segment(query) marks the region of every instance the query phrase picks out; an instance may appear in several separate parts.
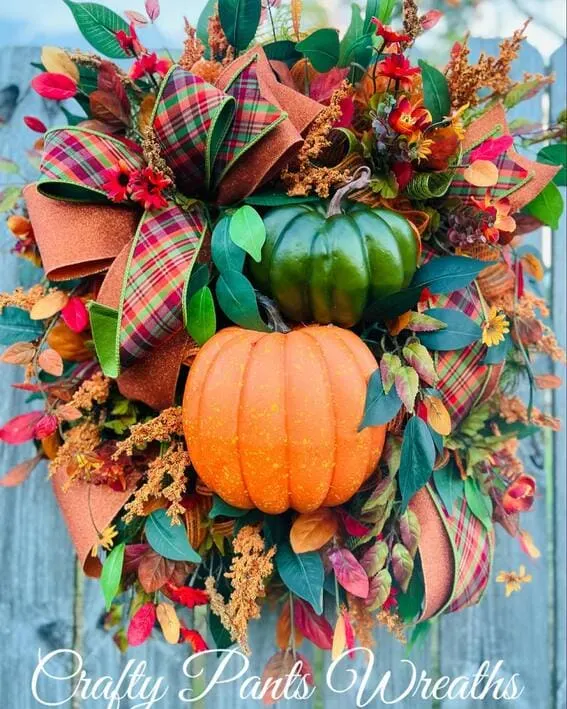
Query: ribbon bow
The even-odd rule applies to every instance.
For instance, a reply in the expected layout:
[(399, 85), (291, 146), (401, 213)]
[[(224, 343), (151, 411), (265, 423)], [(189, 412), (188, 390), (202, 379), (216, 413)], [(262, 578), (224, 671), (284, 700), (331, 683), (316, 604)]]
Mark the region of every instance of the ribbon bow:
[[(147, 166), (137, 144), (78, 126), (52, 130), (46, 136), (39, 183), (26, 189), (26, 199), (46, 273), (51, 280), (65, 280), (108, 270), (96, 302), (90, 305), (91, 324), (98, 357), (104, 372), (115, 379), (126, 369), (127, 381), (133, 382), (141, 372), (150, 391), (138, 386), (133, 396), (159, 408), (170, 403), (188, 338), (184, 335), (186, 288), (200, 249), (210, 236), (206, 201), (225, 206), (241, 201), (278, 172), (302, 144), (302, 136), (322, 107), (293, 89), (286, 67), (276, 64), (280, 82), (262, 50), (257, 47), (233, 62), (221, 75), (214, 86), (176, 65), (171, 68), (161, 85), (150, 122), (159, 154), (174, 175), (176, 192), (162, 208), (142, 212), (132, 203), (113, 205), (104, 189), (108, 169), (122, 164), (131, 172)], [(158, 383), (147, 382), (159, 372)]]

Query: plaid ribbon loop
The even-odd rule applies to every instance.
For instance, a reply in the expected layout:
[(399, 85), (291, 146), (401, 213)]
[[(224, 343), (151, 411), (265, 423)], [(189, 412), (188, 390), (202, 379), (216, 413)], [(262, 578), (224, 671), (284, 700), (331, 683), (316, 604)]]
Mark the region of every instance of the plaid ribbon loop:
[[(152, 116), (153, 133), (163, 158), (175, 176), (176, 188), (186, 196), (213, 200), (224, 178), (244, 155), (288, 118), (288, 113), (279, 107), (270, 88), (278, 84), (262, 51), (257, 49), (237, 62), (230, 75), (224, 73), (222, 90), (178, 66), (171, 67), (160, 88)], [(143, 212), (129, 249), (117, 308), (94, 302), (90, 306), (91, 322), (97, 354), (105, 374), (114, 377), (183, 328), (186, 317), (185, 290), (194, 264), (208, 229), (205, 207), (197, 201), (189, 210), (181, 209), (173, 198), (163, 209)], [(140, 148), (132, 142), (80, 127), (51, 130), (46, 136), (38, 192), (50, 198), (93, 205), (110, 203), (104, 188), (108, 170), (122, 163), (132, 172), (146, 166)], [(278, 159), (302, 139), (296, 127), (291, 135), (280, 136)], [(239, 191), (250, 187), (239, 183), (231, 198), (236, 201), (242, 197)], [(84, 238), (97, 238), (91, 234), (85, 234)]]

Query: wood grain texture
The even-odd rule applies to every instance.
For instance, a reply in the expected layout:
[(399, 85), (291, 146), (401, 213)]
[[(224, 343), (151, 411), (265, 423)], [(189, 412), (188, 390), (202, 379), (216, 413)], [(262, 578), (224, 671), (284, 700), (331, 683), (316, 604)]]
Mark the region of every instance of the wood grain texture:
[[(0, 706), (12, 709), (31, 709), (38, 706), (29, 693), (29, 682), (37, 660), (38, 647), (44, 652), (61, 647), (75, 647), (82, 652), (88, 675), (118, 677), (130, 659), (145, 661), (149, 675), (162, 675), (170, 690), (161, 707), (172, 709), (181, 706), (176, 693), (191, 686), (197, 694), (218, 665), (214, 658), (206, 662), (205, 675), (191, 685), (181, 669), (188, 652), (184, 648), (168, 646), (155, 637), (151, 643), (121, 655), (101, 625), (103, 602), (98, 583), (88, 580), (75, 581), (75, 566), (71, 547), (43, 469), (36, 470), (31, 479), (20, 488), (0, 491), (0, 512), (4, 530), (0, 542), (4, 574), (0, 586)], [(483, 605), (442, 619), (426, 643), (409, 654), (418, 669), (433, 674), (472, 674), (483, 660), (504, 660), (504, 674), (519, 672), (526, 687), (525, 695), (513, 705), (519, 709), (542, 707), (564, 709), (567, 702), (565, 650), (565, 557), (566, 461), (565, 432), (553, 438), (553, 457), (544, 466), (543, 442), (524, 448), (527, 469), (537, 477), (541, 496), (534, 511), (523, 518), (543, 554), (539, 562), (532, 562), (521, 553), (518, 543), (499, 532), (495, 569), (513, 569), (525, 562), (535, 581), (508, 600), (504, 600), (503, 587), (492, 580)], [(35, 138), (22, 124), (22, 115), (35, 114), (51, 125), (62, 118), (53, 114), (53, 108), (25, 89), (34, 70), (28, 64), (39, 57), (38, 49), (1, 49), (0, 54), (0, 88), (13, 81), (26, 96), (7, 125), (0, 126), (0, 155), (25, 164), (25, 151)], [(546, 283), (552, 295), (554, 327), (563, 345), (566, 341), (566, 221), (551, 241), (553, 272)], [(313, 665), (319, 690), (310, 702), (280, 702), (287, 709), (351, 709), (357, 687), (338, 695), (325, 686), (325, 673), (329, 663), (317, 650), (305, 652)], [(393, 674), (387, 696), (394, 696), (404, 689), (408, 667), (401, 665), (407, 651), (382, 630), (377, 633), (375, 678), (391, 668)], [(274, 615), (268, 613), (250, 627), (253, 652), (249, 674), (261, 674), (262, 660), (274, 652)], [(238, 682), (215, 689), (205, 701), (194, 704), (199, 709), (243, 709), (262, 705), (238, 697)], [(1, 382), (0, 421), (4, 421), (23, 409), (24, 396), (9, 387), (20, 372), (3, 365)], [(20, 262), (9, 253), (11, 239), (3, 231), (0, 240), (0, 290), (10, 290), (18, 284)], [(559, 80), (550, 93), (552, 115), (556, 115), (565, 105), (565, 49), (551, 59)], [(540, 55), (528, 46), (517, 65), (517, 72), (544, 70)], [(23, 450), (0, 445), (0, 474), (25, 457)], [(515, 113), (537, 121), (542, 120), (544, 105), (537, 99), (518, 108)], [(564, 388), (542, 403), (564, 419), (567, 415)], [(443, 708), (500, 707), (500, 702), (442, 702)], [(442, 705), (409, 697), (397, 705), (403, 709), (438, 707)], [(63, 699), (70, 692), (70, 683), (59, 683), (49, 696), (51, 702)], [(74, 709), (97, 709), (104, 704), (88, 701), (74, 704)], [(362, 675), (366, 668), (361, 657), (351, 665)], [(120, 709), (132, 709), (134, 703), (125, 700)], [(481, 44), (492, 52), (497, 41)], [(58, 668), (63, 674), (71, 669), (65, 664)], [(541, 245), (543, 236), (537, 235), (534, 243)], [(197, 627), (203, 626), (203, 619), (196, 618)], [(34, 179), (31, 167), (26, 177)]]

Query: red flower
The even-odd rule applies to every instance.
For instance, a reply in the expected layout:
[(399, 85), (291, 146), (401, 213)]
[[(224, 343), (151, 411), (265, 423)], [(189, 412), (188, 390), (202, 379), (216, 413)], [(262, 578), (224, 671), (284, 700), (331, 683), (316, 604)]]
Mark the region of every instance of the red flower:
[(207, 592), (202, 590), (184, 586), (179, 587), (170, 582), (165, 584), (165, 589), (169, 598), (174, 601), (192, 610), (195, 606), (208, 604), (209, 600)]
[(432, 124), (432, 117), (429, 111), (418, 103), (412, 105), (407, 97), (402, 96), (398, 98), (396, 106), (391, 112), (388, 119), (389, 125), (398, 133), (408, 137), (408, 142), (414, 142), (418, 140), (423, 130)]
[(123, 51), (134, 56), (140, 53), (143, 49), (138, 39), (135, 29), (134, 23), (131, 23), (129, 33), (125, 32), (124, 30), (120, 30), (115, 33), (115, 37)]
[(45, 414), (36, 424), (33, 431), (34, 437), (41, 440), (47, 438), (57, 430), (58, 426), (58, 420), (56, 416), (52, 414)]
[(192, 629), (181, 627), (180, 631), (181, 635), (182, 642), (185, 642), (192, 646), (193, 651), (196, 653), (202, 652), (208, 650), (208, 646), (205, 641), (201, 634), (197, 631)]
[(513, 482), (512, 482), (505, 492), (502, 498), (502, 504), (506, 513), (521, 512), (527, 511), (533, 506), (536, 484), (535, 479), (531, 476), (525, 474), (520, 476)]
[(122, 202), (126, 200), (128, 196), (128, 187), (132, 174), (130, 169), (125, 161), (119, 160), (117, 165), (104, 171), (102, 176), (105, 180), (102, 187), (111, 201), (116, 202)]
[(412, 77), (420, 73), (419, 67), (412, 67), (408, 59), (400, 54), (391, 54), (378, 64), (378, 73), (385, 77), (395, 80), (403, 90), (410, 90), (412, 87)]
[(128, 189), (133, 200), (138, 202), (147, 210), (159, 209), (167, 206), (167, 201), (161, 192), (171, 184), (171, 180), (161, 173), (150, 167), (133, 172), (128, 185)]
[(412, 38), (407, 34), (398, 33), (390, 27), (385, 25), (377, 18), (373, 17), (371, 21), (376, 27), (376, 35), (382, 37), (384, 40), (385, 45), (392, 43), (409, 42)]
[(392, 165), (392, 170), (396, 178), (400, 191), (403, 191), (407, 186), (411, 180), (413, 176), (413, 168), (410, 162), (397, 162)]
[(397, 607), (398, 603), (396, 596), (398, 595), (398, 591), (396, 587), (392, 587), (389, 595), (382, 607), (383, 609), (387, 611)]
[(145, 54), (139, 57), (133, 65), (130, 72), (130, 75), (132, 79), (136, 80), (148, 75), (157, 74), (163, 77), (170, 67), (170, 62), (166, 59), (158, 59), (156, 52), (149, 54)]

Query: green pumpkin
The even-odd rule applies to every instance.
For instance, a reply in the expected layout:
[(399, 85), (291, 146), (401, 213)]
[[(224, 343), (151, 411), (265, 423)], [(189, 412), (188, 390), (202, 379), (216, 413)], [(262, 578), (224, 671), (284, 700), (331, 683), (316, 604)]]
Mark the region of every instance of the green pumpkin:
[(292, 320), (303, 322), (315, 321), (322, 324), (334, 323), (344, 327), (352, 327), (360, 320), (367, 304), (396, 292), (408, 286), (416, 270), (418, 257), (418, 243), (412, 227), (406, 219), (394, 212), (382, 209), (374, 209), (359, 203), (348, 203), (341, 213), (327, 217), (325, 202), (272, 208), (264, 217), (267, 235), (259, 263), (249, 262), (252, 279), (260, 290), (275, 299), (283, 313)]

